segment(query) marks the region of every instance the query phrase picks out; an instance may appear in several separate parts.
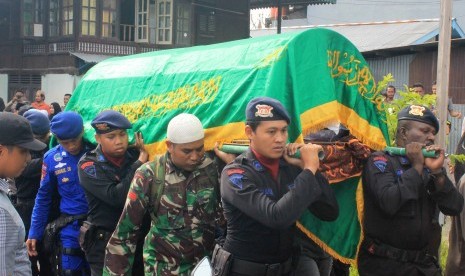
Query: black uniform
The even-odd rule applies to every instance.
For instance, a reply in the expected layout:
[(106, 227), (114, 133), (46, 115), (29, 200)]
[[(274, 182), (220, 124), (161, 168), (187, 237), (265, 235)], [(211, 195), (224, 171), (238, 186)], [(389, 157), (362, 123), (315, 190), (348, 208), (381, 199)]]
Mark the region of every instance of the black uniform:
[[(106, 245), (114, 230), (122, 212), (130, 185), (136, 170), (143, 164), (138, 160), (139, 152), (135, 149), (130, 149), (126, 152), (123, 164), (119, 167), (106, 159), (99, 146), (94, 150), (84, 155), (79, 162), (79, 176), (80, 182), (85, 191), (89, 207), (88, 220), (92, 226), (85, 238), (85, 248), (83, 248), (92, 271), (92, 275), (102, 275)], [(135, 267), (138, 259), (136, 255)]]
[[(234, 259), (229, 275), (288, 275), (292, 272), (293, 238), (295, 229), (294, 224), (307, 207), (316, 215), (322, 217), (334, 217), (338, 212), (337, 203), (327, 180), (319, 173), (314, 174), (310, 171), (290, 165), (282, 158), (279, 162), (279, 182), (276, 182), (268, 171), (255, 157), (250, 150), (238, 157), (233, 162), (224, 168), (221, 178), (221, 194), (223, 203), (224, 213), (227, 220), (227, 233), (224, 245), (224, 250), (232, 254)], [(276, 274), (270, 274), (270, 269), (276, 269)], [(271, 267), (263, 264), (273, 264)]]
[(435, 216), (436, 206), (446, 215), (458, 215), (463, 208), (463, 198), (457, 191), (449, 179), (445, 175), (445, 184), (441, 190), (436, 190), (433, 177), (425, 168), (423, 175), (419, 175), (406, 157), (391, 156), (383, 152), (375, 152), (368, 160), (363, 175), (364, 207), (364, 229), (365, 237), (358, 258), (358, 268), (361, 275), (440, 275), (440, 271), (435, 260), (426, 250), (432, 234), (432, 220)]

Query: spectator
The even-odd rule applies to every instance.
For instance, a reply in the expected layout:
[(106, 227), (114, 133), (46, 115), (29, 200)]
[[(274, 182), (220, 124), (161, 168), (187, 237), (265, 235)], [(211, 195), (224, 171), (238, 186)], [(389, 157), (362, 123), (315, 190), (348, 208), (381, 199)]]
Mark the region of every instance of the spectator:
[(424, 86), (420, 83), (415, 83), (412, 87), (412, 89), (413, 91), (421, 96), (424, 96), (425, 94)]
[(64, 99), (63, 100), (64, 104), (61, 109), (64, 110), (65, 110), (66, 107), (72, 95), (68, 93), (64, 95)]
[(18, 90), (19, 91), (16, 91), (15, 95), (12, 100), (9, 101), (6, 105), (4, 111), (9, 112), (15, 112), (20, 108), (19, 104), (24, 105), (26, 102), (24, 97), (24, 93), (22, 91)]
[(50, 104), (51, 115), (50, 113), (49, 118), (51, 121), (54, 116), (62, 111), (62, 109), (58, 103), (56, 102), (54, 102)]
[(384, 103), (391, 103), (394, 99), (394, 97), (396, 93), (396, 88), (394, 86), (390, 85), (389, 85), (386, 90), (385, 96)]
[(31, 104), (32, 107), (39, 110), (46, 110), (49, 116), (51, 114), (51, 110), (49, 105), (45, 102), (45, 96), (44, 91), (40, 90), (37, 90), (35, 97), (35, 101)]

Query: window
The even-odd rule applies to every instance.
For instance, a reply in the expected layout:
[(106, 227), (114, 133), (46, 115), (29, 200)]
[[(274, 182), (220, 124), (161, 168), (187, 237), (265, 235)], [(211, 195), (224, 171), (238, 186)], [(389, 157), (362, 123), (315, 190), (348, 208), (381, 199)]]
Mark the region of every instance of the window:
[(60, 11), (59, 0), (50, 0), (49, 13), (49, 36), (51, 37), (58, 36), (59, 34), (59, 27), (60, 15), (59, 17)]
[(82, 0), (82, 12), (81, 31), (81, 35), (95, 36), (96, 34), (97, 8), (97, 1), (95, 0)]
[(23, 0), (23, 36), (36, 36), (43, 37), (43, 12), (44, 14), (43, 5), (43, 0)]
[(148, 40), (148, 17), (149, 11), (148, 13), (149, 0), (137, 0), (136, 5), (136, 41), (139, 42), (147, 42)]
[(190, 29), (191, 11), (190, 6), (185, 4), (178, 4), (177, 8), (176, 31), (176, 44), (183, 45), (190, 45)]
[(61, 23), (62, 27), (62, 34), (65, 35), (72, 35), (73, 33), (73, 0), (63, 0), (62, 14), (62, 18), (63, 18)]
[(102, 21), (102, 37), (106, 37), (115, 38), (117, 37), (117, 31), (116, 27), (117, 21), (117, 0), (103, 0)]
[(172, 16), (172, 0), (158, 0), (157, 11), (158, 18), (157, 25), (157, 43), (162, 44), (171, 44), (172, 38), (171, 40), (172, 26), (171, 22)]

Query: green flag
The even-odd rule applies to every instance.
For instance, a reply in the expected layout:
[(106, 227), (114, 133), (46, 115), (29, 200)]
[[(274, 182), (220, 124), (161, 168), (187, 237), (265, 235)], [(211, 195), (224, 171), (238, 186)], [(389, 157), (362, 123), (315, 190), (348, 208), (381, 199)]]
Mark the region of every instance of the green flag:
[[(94, 66), (83, 78), (76, 89), (66, 110), (75, 110), (83, 116), (85, 124), (85, 139), (94, 142), (94, 132), (89, 123), (101, 110), (112, 109), (121, 112), (133, 123), (133, 131), (141, 131), (151, 156), (164, 152), (167, 125), (171, 118), (183, 112), (195, 114), (202, 122), (206, 131), (205, 148), (211, 150), (216, 142), (227, 142), (237, 139), (247, 139), (244, 133), (245, 107), (250, 99), (260, 96), (267, 96), (280, 100), (287, 109), (292, 119), (289, 129), (289, 142), (303, 142), (303, 136), (333, 122), (341, 122), (362, 142), (374, 149), (384, 149), (388, 137), (382, 105), (382, 97), (376, 93), (375, 81), (365, 61), (353, 44), (336, 32), (324, 29), (314, 29), (303, 32), (240, 40), (221, 44), (160, 51), (108, 59)], [(347, 262), (355, 258), (356, 251), (336, 248), (326, 237), (320, 240), (337, 257)], [(360, 231), (355, 202), (343, 201), (339, 204), (351, 204), (353, 221), (343, 227), (350, 227), (354, 238)], [(354, 180), (349, 183), (345, 193), (350, 193), (353, 200), (358, 182)], [(308, 226), (304, 226), (311, 233), (318, 232)], [(322, 221), (320, 229), (328, 229)], [(303, 226), (308, 219), (304, 216)]]

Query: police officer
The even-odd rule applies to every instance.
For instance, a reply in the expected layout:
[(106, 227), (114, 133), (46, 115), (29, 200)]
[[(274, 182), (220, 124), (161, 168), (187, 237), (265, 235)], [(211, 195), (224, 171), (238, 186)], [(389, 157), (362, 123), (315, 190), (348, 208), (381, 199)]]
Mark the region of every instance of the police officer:
[[(218, 176), (217, 167), (213, 159), (204, 152), (204, 132), (203, 127), (199, 119), (191, 114), (182, 113), (171, 120), (168, 125), (166, 145), (169, 151), (165, 154), (156, 156), (154, 161), (144, 164), (136, 173), (130, 188), (124, 209), (116, 229), (108, 243), (106, 251), (104, 275), (130, 275), (135, 242), (141, 234), (139, 230), (143, 217), (146, 212), (151, 214), (153, 221), (144, 246), (145, 275), (188, 275), (199, 260), (211, 254), (214, 243), (215, 219), (219, 217)], [(221, 155), (224, 161), (232, 160), (231, 156)]]
[[(19, 177), (15, 178), (16, 194), (16, 204), (14, 205), (25, 225), (26, 233), (29, 232), (32, 214), (36, 196), (40, 185), (41, 175), (41, 169), (44, 155), (48, 150), (48, 146), (46, 148), (40, 151), (30, 151), (31, 156), (31, 160), (27, 165)], [(50, 138), (50, 122), (47, 116), (36, 110), (32, 110), (25, 112), (23, 116), (29, 121), (35, 138), (48, 145)], [(30, 257), (32, 272), (33, 275), (52, 275), (51, 266), (48, 255), (41, 251), (38, 256)], [(39, 266), (40, 268), (40, 274), (39, 273)]]
[[(128, 138), (127, 129), (131, 129), (132, 125), (122, 114), (112, 110), (106, 110), (98, 114), (91, 123), (96, 132), (95, 138), (98, 143), (97, 148), (83, 156), (79, 163), (79, 176), (81, 184), (85, 191), (89, 206), (88, 220), (91, 225), (83, 237), (85, 241), (83, 247), (86, 253), (86, 258), (90, 264), (92, 275), (101, 276), (104, 262), (105, 248), (121, 214), (131, 181), (137, 168), (148, 160), (148, 154), (144, 147), (143, 140), (140, 133), (136, 134), (136, 148), (128, 148)], [(142, 274), (142, 251), (140, 251), (139, 259), (139, 270)]]
[[(365, 235), (358, 257), (358, 268), (361, 275), (441, 275), (441, 271), (432, 253), (426, 250), (433, 231), (432, 223), (437, 206), (444, 214), (454, 216), (459, 214), (463, 206), (463, 198), (457, 191), (447, 176), (443, 167), (444, 159), (444, 150), (434, 143), (435, 136), (439, 129), (438, 121), (432, 112), (425, 106), (411, 105), (399, 111), (396, 138), (397, 146), (406, 148), (406, 156), (396, 156), (383, 152), (373, 153), (368, 160), (363, 173), (364, 211), (364, 231)], [(422, 149), (438, 153), (438, 158), (428, 158), (423, 156)]]
[[(291, 275), (295, 267), (293, 240), (296, 221), (307, 207), (315, 214), (322, 215), (326, 205), (333, 209), (335, 202), (326, 203), (324, 198), (335, 198), (328, 182), (318, 171), (319, 164), (318, 153), (322, 149), (320, 145), (308, 144), (291, 144), (286, 146), (288, 135), (288, 126), (291, 120), (283, 105), (277, 100), (266, 97), (251, 99), (246, 108), (246, 123), (245, 132), (250, 141), (250, 149), (225, 167), (221, 175), (221, 194), (225, 216), (227, 220), (227, 234), (223, 248), (216, 247), (212, 257), (214, 271), (221, 275)], [(298, 148), (301, 153), (301, 160), (290, 157)]]
[(87, 275), (88, 266), (83, 253), (80, 248), (78, 241), (80, 224), (85, 219), (88, 209), (87, 203), (84, 192), (79, 184), (77, 169), (77, 163), (84, 153), (91, 148), (82, 141), (83, 129), (83, 121), (81, 116), (77, 113), (69, 111), (57, 114), (52, 120), (50, 126), (51, 133), (56, 137), (59, 144), (45, 153), (42, 168), (42, 177), (32, 216), (31, 225), (27, 242), (28, 252), (30, 256), (37, 256), (37, 241), (42, 239), (49, 215), (51, 210), (54, 191), (58, 191), (60, 198), (59, 208), (61, 216), (53, 223), (62, 227), (59, 232), (60, 245), (58, 266), (60, 275)]

